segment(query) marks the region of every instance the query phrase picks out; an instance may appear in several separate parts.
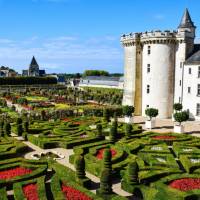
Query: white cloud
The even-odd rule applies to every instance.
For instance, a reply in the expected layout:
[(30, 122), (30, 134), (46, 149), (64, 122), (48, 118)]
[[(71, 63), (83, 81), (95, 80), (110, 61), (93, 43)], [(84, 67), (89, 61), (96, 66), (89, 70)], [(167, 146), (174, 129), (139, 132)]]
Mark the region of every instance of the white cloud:
[[(122, 50), (120, 46), (120, 43), (116, 40), (114, 44), (113, 43), (115, 37), (110, 36), (106, 36), (101, 38), (89, 38), (83, 41), (77, 37), (71, 36), (62, 36), (54, 38), (47, 38), (43, 39), (36, 36), (22, 41), (17, 41), (6, 39), (0, 39), (0, 58), (1, 62), (0, 65), (14, 66), (16, 70), (20, 71), (26, 67), (23, 67), (28, 65), (32, 56), (35, 55), (39, 63), (42, 68), (48, 69), (52, 72), (64, 71), (68, 72), (68, 70), (77, 71), (85, 67), (102, 65), (102, 67), (111, 66), (122, 61)], [(115, 45), (118, 44), (118, 46)]]

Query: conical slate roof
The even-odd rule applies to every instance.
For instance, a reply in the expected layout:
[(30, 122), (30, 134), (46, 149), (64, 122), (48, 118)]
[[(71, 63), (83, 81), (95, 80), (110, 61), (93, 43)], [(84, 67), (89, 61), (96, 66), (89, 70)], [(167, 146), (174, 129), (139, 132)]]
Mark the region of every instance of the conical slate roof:
[(39, 67), (39, 66), (34, 56), (33, 56), (32, 60), (30, 64), (30, 68), (32, 66), (36, 67), (35, 66)]
[(188, 9), (186, 8), (184, 13), (180, 24), (178, 28), (192, 28), (193, 27), (194, 28), (195, 27), (194, 24), (191, 19)]

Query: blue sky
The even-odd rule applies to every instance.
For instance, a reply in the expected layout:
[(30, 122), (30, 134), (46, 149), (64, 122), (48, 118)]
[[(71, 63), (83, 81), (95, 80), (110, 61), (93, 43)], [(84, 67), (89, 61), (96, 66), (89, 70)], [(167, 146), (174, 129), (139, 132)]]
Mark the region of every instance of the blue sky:
[[(34, 54), (41, 68), (45, 69), (49, 72), (64, 72), (69, 73), (82, 72), (86, 69), (103, 69), (112, 72), (123, 72), (123, 50), (120, 44), (120, 37), (123, 33), (138, 32), (142, 32), (148, 30), (171, 30), (176, 29), (181, 19), (184, 9), (188, 7), (193, 21), (197, 27), (200, 27), (200, 0), (0, 0), (0, 65), (11, 66), (19, 72), (23, 69), (27, 68), (30, 62), (32, 56)], [(197, 30), (197, 41), (200, 35), (198, 28)]]

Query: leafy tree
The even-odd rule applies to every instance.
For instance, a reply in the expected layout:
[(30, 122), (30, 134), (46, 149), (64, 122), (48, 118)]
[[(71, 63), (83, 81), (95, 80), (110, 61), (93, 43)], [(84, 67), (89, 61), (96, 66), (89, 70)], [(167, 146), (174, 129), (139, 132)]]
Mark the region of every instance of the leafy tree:
[(133, 106), (131, 106), (125, 105), (127, 106), (123, 106), (123, 112), (124, 116), (126, 116), (131, 117), (132, 115), (133, 112), (134, 114), (134, 110), (135, 110)]
[(157, 116), (158, 114), (158, 109), (152, 108), (148, 108), (145, 110), (145, 114), (150, 118), (151, 121), (152, 119), (152, 118)]
[(90, 76), (109, 76), (109, 73), (107, 71), (101, 70), (85, 70), (83, 74), (83, 77)]
[(188, 120), (189, 118), (189, 113), (186, 111), (181, 111), (183, 112), (178, 112), (174, 113), (174, 118), (177, 123), (178, 121), (180, 126), (181, 124), (181, 123)]

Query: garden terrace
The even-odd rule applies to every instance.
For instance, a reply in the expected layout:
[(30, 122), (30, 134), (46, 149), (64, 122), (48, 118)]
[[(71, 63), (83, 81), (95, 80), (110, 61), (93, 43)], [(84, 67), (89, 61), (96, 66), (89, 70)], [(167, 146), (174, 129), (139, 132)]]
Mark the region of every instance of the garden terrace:
[[(6, 179), (0, 179), (0, 197), (4, 197), (4, 199), (26, 199), (28, 195), (32, 195), (39, 199), (48, 200), (57, 199), (62, 200), (66, 199), (66, 193), (70, 191), (81, 198), (92, 199), (102, 199), (98, 192), (94, 194), (99, 187), (98, 183), (101, 177), (102, 169), (105, 165), (103, 155), (105, 149), (110, 148), (112, 152), (111, 162), (112, 166), (112, 173), (113, 191), (119, 195), (113, 194), (108, 199), (125, 200), (119, 194), (127, 197), (133, 195), (139, 199), (150, 200), (160, 199), (164, 200), (187, 199), (196, 199), (200, 194), (200, 189), (195, 187), (196, 182), (186, 182), (189, 189), (184, 191), (172, 186), (180, 180), (188, 180), (196, 178), (200, 178), (200, 139), (187, 134), (161, 133), (143, 131), (139, 125), (133, 124), (131, 133), (127, 136), (125, 124), (118, 122), (114, 141), (110, 140), (111, 131), (113, 127), (113, 122), (106, 121), (102, 116), (104, 106), (97, 106), (95, 111), (84, 105), (82, 106), (69, 107), (68, 111), (76, 107), (76, 112), (70, 111), (67, 116), (61, 116), (60, 112), (57, 112), (58, 117), (56, 119), (52, 118), (42, 119), (41, 116), (30, 118), (29, 125), (27, 132), (23, 132), (22, 136), (29, 141), (17, 141), (24, 139), (21, 137), (16, 137), (19, 127), (14, 118), (9, 122), (11, 122), (13, 137), (4, 136), (0, 138), (0, 174), (6, 172), (12, 172), (13, 176)], [(84, 158), (86, 174), (80, 181), (75, 172), (76, 166), (75, 161), (78, 156)], [(55, 155), (45, 154), (45, 152), (62, 152), (63, 159), (55, 159)], [(35, 160), (30, 155), (39, 155), (42, 153), (41, 159)], [(22, 112), (21, 116), (24, 129), (24, 122), (27, 118)], [(35, 96), (49, 99), (49, 96), (45, 97), (45, 90), (43, 95), (39, 94)], [(34, 98), (33, 90), (31, 93), (23, 96)], [(87, 113), (87, 115), (77, 116), (73, 116), (78, 113)], [(30, 115), (34, 115), (34, 111), (30, 111)], [(100, 124), (102, 128), (100, 132), (98, 128)], [(12, 111), (8, 109), (7, 111), (8, 115)], [(7, 108), (2, 105), (2, 109)], [(18, 117), (17, 112), (13, 111)], [(51, 113), (53, 116), (56, 112)], [(30, 189), (30, 193), (26, 191)]]

